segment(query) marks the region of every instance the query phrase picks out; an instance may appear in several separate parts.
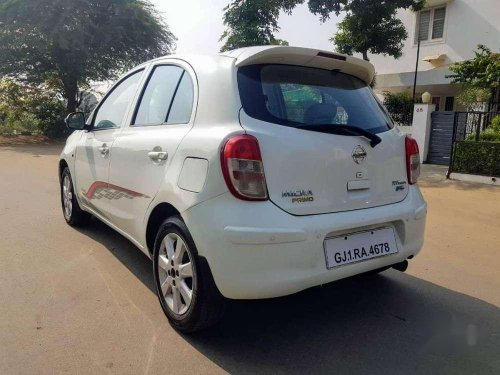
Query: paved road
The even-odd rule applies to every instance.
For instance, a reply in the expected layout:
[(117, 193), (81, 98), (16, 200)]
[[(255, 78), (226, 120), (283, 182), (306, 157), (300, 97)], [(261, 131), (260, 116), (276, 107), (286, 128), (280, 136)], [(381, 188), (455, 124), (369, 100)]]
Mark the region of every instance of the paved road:
[(122, 237), (95, 220), (88, 229), (76, 230), (66, 225), (60, 212), (56, 170), (59, 146), (0, 147), (0, 374), (105, 373), (129, 374), (190, 373), (324, 373), (375, 374), (444, 373), (483, 374), (500, 372), (500, 188), (446, 182), (432, 174), (421, 185), (430, 206), (425, 248), (405, 274), (390, 270), (379, 276), (353, 278), (276, 300), (232, 303), (226, 320), (213, 330), (190, 337), (178, 334), (167, 324), (154, 293), (150, 261)]

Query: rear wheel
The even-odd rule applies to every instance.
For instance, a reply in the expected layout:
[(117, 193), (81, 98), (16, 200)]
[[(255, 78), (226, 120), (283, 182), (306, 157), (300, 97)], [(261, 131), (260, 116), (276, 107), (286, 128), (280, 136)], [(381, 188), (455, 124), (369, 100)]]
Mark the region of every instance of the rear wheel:
[(208, 327), (218, 322), (223, 314), (225, 302), (224, 298), (217, 289), (206, 260), (198, 255), (194, 242), (185, 224), (180, 217), (174, 216), (164, 221), (158, 231), (154, 247), (153, 260), (154, 274), (158, 297), (163, 310), (173, 327), (182, 332), (194, 332)]
[(72, 226), (81, 226), (86, 224), (89, 222), (91, 215), (81, 209), (79, 205), (75, 195), (70, 172), (68, 167), (65, 167), (61, 175), (61, 181), (60, 185), (61, 191), (61, 200), (63, 215), (67, 223)]

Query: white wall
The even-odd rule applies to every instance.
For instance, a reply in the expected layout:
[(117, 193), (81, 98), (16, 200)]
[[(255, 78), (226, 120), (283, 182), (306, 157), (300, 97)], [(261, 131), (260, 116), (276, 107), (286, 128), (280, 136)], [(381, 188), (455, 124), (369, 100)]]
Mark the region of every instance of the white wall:
[[(447, 4), (444, 36), (444, 40), (438, 43), (426, 42), (421, 42), (419, 71), (434, 69), (436, 66), (421, 60), (426, 56), (446, 53), (447, 57), (441, 66), (448, 66), (455, 62), (469, 59), (473, 57), (473, 52), (479, 44), (483, 44), (497, 53), (500, 49), (500, 0), (427, 0), (432, 6)], [(415, 65), (417, 48), (414, 44), (416, 18), (416, 14), (409, 10), (399, 12), (399, 16), (405, 25), (409, 36), (405, 43), (402, 57), (397, 60), (391, 57), (385, 57), (381, 55), (369, 55), (370, 60), (375, 66), (377, 74), (386, 74), (408, 72), (414, 71)]]
[(419, 148), (420, 160), (422, 163), (426, 161), (428, 156), (429, 148), (430, 137), (431, 127), (431, 115), (435, 108), (433, 104), (414, 104), (414, 110), (411, 136), (417, 141)]

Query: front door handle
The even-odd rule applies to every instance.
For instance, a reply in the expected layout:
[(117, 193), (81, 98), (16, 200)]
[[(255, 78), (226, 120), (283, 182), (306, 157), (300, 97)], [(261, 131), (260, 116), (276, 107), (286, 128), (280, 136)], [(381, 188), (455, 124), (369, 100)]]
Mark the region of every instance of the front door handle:
[(148, 157), (154, 161), (163, 161), (167, 160), (168, 156), (168, 153), (163, 151), (150, 151), (152, 152), (148, 152)]
[(109, 148), (106, 144), (106, 143), (102, 144), (98, 149), (99, 151), (103, 157), (106, 157), (109, 153)]

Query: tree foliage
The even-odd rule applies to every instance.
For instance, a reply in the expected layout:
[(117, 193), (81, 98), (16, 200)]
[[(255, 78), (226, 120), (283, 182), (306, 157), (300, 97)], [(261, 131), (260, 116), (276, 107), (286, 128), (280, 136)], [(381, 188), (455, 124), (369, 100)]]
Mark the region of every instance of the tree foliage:
[[(221, 36), (220, 41), (226, 41), (220, 51), (225, 51), (242, 47), (262, 45), (288, 45), (286, 41), (277, 38), (273, 35), (279, 31), (278, 20), (280, 11), (290, 14), (297, 5), (305, 3), (307, 0), (232, 0), (224, 9), (224, 15), (223, 19), (226, 29)], [(322, 22), (327, 20), (331, 12), (339, 13), (344, 5), (351, 0), (308, 0), (307, 2), (311, 12), (321, 17)]]
[(399, 0), (391, 1), (369, 0), (351, 0), (345, 5), (344, 9), (347, 13), (346, 17), (338, 25), (338, 31), (331, 39), (339, 52), (348, 54), (361, 53), (365, 60), (369, 60), (367, 53), (387, 55), (397, 58), (401, 57), (404, 44), (408, 34), (401, 20), (396, 16), (397, 10), (401, 8), (405, 9), (411, 7), (416, 10), (423, 6), (423, 0)]
[(457, 101), (461, 104), (465, 106), (468, 111), (479, 111), (484, 110), (485, 103), (490, 99), (491, 95), (491, 91), (486, 88), (466, 85), (462, 90), (457, 96)]
[(17, 82), (11, 79), (2, 79), (0, 82), (0, 134), (19, 134), (26, 133), (30, 134), (39, 133), (52, 137), (58, 137), (66, 134), (66, 128), (63, 121), (65, 109), (60, 96), (56, 90), (48, 85), (31, 86)]
[(468, 110), (483, 110), (485, 104), (494, 94), (498, 95), (500, 88), (500, 53), (493, 53), (490, 49), (483, 45), (478, 45), (478, 49), (474, 53), (474, 58), (453, 64), (450, 68), (453, 74), (446, 77), (452, 79), (452, 83), (462, 84), (462, 90), (457, 98), (460, 103), (467, 107)]
[(446, 77), (452, 78), (452, 83), (460, 83), (470, 87), (470, 86), (478, 88), (493, 89), (500, 86), (500, 53), (494, 53), (487, 47), (483, 45), (478, 45), (478, 49), (474, 53), (474, 58), (469, 60), (455, 63), (449, 69), (454, 73)]
[[(339, 24), (340, 31), (332, 39), (340, 52), (348, 53), (361, 52), (368, 61), (368, 52), (380, 54), (388, 54), (395, 57), (400, 57), (403, 43), (407, 36), (406, 31), (402, 23), (396, 16), (397, 9), (411, 7), (416, 10), (422, 7), (425, 0), (394, 0), (390, 1), (370, 0), (307, 0), (309, 10), (314, 14), (320, 16), (321, 22), (326, 22), (332, 13), (347, 12), (346, 19)], [(224, 10), (224, 23), (227, 28), (220, 39), (226, 41), (221, 51), (255, 45), (283, 44), (284, 41), (275, 38), (274, 34), (279, 31), (278, 21), (280, 10), (290, 13), (297, 5), (306, 3), (306, 0), (233, 0)]]
[(225, 7), (223, 21), (227, 28), (223, 33), (219, 41), (226, 41), (221, 49), (221, 52), (243, 47), (261, 45), (288, 45), (286, 41), (275, 38), (274, 34), (279, 31), (278, 20), (280, 10), (285, 7), (289, 12), (297, 1), (291, 0), (235, 0)]
[(411, 125), (414, 103), (412, 96), (408, 92), (392, 93), (387, 91), (383, 93), (384, 99), (384, 104), (390, 114), (392, 119), (398, 124), (402, 125), (407, 126)]
[(112, 79), (125, 70), (141, 62), (170, 52), (174, 43), (175, 38), (147, 0), (0, 0), (0, 75), (13, 77), (31, 84), (39, 84), (49, 80), (59, 91), (67, 101), (67, 111), (73, 111), (78, 106), (81, 94), (80, 90), (89, 86), (90, 82)]

